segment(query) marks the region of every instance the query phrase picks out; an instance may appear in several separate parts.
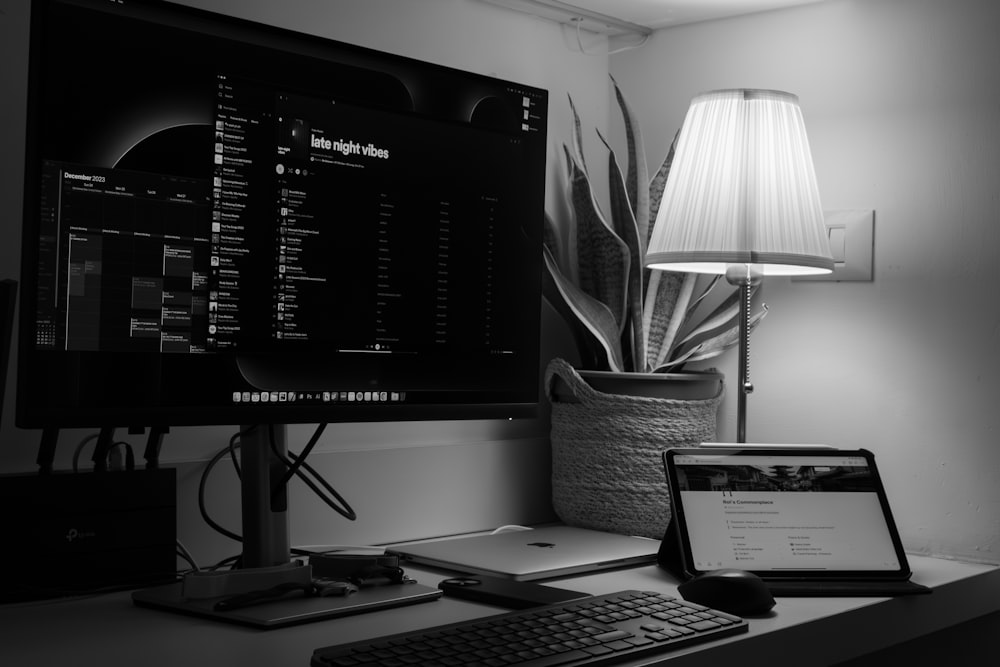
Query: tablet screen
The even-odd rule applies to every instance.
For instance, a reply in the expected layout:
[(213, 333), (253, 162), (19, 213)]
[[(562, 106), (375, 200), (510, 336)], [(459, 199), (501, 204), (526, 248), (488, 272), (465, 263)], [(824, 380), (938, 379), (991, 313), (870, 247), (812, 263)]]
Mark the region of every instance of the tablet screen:
[(675, 512), (689, 569), (701, 572), (724, 567), (776, 574), (851, 572), (896, 573), (907, 569), (872, 455), (864, 450), (848, 451), (712, 450), (671, 450), (665, 455)]

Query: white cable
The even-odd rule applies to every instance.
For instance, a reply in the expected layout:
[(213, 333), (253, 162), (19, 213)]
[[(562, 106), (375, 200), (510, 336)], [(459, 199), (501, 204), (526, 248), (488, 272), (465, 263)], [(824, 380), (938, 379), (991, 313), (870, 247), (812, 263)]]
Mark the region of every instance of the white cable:
[(609, 56), (626, 51), (639, 48), (645, 45), (648, 40), (650, 35), (648, 34), (642, 36), (642, 41), (637, 44), (625, 46), (609, 51), (608, 54)]
[(323, 554), (334, 553), (342, 551), (361, 551), (370, 552), (381, 555), (385, 553), (385, 548), (371, 545), (307, 545), (303, 546), (295, 546), (294, 549), (311, 552), (318, 554)]
[(625, 46), (617, 49), (607, 51), (606, 53), (592, 53), (587, 51), (583, 44), (581, 30), (582, 19), (571, 19), (575, 23), (576, 31), (576, 38), (579, 50), (581, 54), (589, 56), (607, 56), (642, 47), (649, 40), (649, 34), (642, 35), (642, 40), (637, 44)]
[(524, 526), (516, 525), (505, 525), (495, 529), (491, 534), (497, 534), (507, 532), (529, 531), (533, 528)]

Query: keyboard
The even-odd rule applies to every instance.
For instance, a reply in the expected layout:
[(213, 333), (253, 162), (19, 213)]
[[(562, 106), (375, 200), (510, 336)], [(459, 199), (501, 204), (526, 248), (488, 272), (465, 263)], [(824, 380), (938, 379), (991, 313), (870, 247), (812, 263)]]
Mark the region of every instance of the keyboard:
[(397, 667), (414, 664), (423, 667), (462, 665), (497, 666), (517, 664), (526, 667), (560, 665), (602, 665), (633, 658), (645, 658), (698, 643), (747, 632), (748, 625), (745, 619), (654, 592), (623, 591), (456, 623), (321, 648), (314, 651), (311, 662), (312, 667)]

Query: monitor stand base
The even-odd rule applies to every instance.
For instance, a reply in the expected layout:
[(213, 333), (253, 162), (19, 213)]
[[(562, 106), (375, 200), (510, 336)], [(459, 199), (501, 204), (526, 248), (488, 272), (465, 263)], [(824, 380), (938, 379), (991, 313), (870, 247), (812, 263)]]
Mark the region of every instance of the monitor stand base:
[(308, 596), (300, 591), (293, 591), (281, 597), (269, 599), (253, 605), (227, 610), (215, 609), (220, 598), (188, 599), (184, 597), (183, 582), (172, 584), (134, 591), (131, 598), (136, 606), (208, 618), (215, 620), (267, 629), (311, 622), (435, 600), (442, 595), (440, 590), (415, 583), (394, 584), (364, 588), (350, 595), (322, 597)]

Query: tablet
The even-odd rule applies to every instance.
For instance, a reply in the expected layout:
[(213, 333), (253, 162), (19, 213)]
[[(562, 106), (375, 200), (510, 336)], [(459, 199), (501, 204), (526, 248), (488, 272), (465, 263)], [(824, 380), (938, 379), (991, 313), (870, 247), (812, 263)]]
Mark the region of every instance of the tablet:
[(842, 594), (850, 594), (856, 583), (860, 593), (893, 594), (896, 582), (903, 593), (928, 590), (909, 581), (911, 574), (873, 454), (869, 451), (816, 448), (733, 448), (690, 448), (666, 450), (664, 460), (673, 514), (671, 525), (661, 553), (660, 563), (684, 579), (717, 569), (734, 568), (755, 572), (771, 585), (788, 584), (790, 590), (801, 586), (803, 594), (827, 594), (843, 587)]

